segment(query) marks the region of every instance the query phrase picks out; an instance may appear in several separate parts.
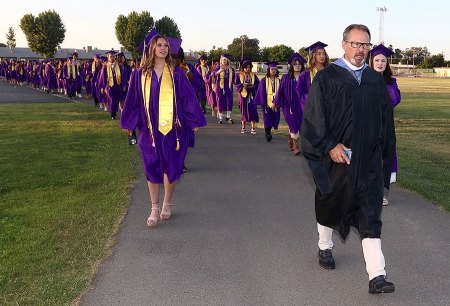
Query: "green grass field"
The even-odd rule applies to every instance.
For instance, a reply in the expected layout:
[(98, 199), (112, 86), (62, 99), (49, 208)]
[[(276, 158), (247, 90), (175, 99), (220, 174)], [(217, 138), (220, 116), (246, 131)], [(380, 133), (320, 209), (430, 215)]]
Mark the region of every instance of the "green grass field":
[(119, 223), (129, 204), (129, 192), (136, 174), (138, 155), (134, 147), (129, 147), (125, 133), (119, 130), (117, 121), (112, 121), (108, 115), (91, 106), (80, 103), (0, 105), (0, 150), (0, 256), (0, 305), (68, 305), (85, 289), (96, 271), (97, 265), (109, 252), (113, 234), (117, 231)]
[(442, 206), (445, 210), (450, 211), (450, 79), (399, 78), (397, 81), (402, 94), (402, 101), (396, 108), (394, 112), (397, 140), (397, 147), (399, 163), (399, 170), (397, 178), (398, 185), (418, 193), (433, 202)]
[[(0, 104), (0, 148), (2, 153), (0, 157), (0, 305), (66, 305), (71, 303), (86, 289), (97, 268), (99, 262), (109, 254), (113, 236), (116, 232), (129, 204), (129, 193), (138, 170), (139, 158), (136, 148), (128, 146), (125, 134), (118, 129), (118, 122), (110, 120), (106, 114), (91, 106), (80, 103), (61, 104)], [(450, 80), (402, 78), (398, 80), (403, 100), (395, 111), (399, 162), (398, 185), (413, 191), (450, 211)], [(287, 126), (282, 126), (279, 133), (287, 133)], [(236, 106), (233, 113), (240, 112)]]

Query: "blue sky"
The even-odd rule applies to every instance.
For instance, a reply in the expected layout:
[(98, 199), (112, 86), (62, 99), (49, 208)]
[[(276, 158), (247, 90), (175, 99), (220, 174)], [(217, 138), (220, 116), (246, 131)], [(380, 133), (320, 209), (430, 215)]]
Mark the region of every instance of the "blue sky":
[[(69, 48), (81, 48), (88, 45), (102, 49), (119, 48), (120, 46), (115, 36), (114, 25), (119, 14), (126, 15), (132, 11), (149, 11), (155, 20), (165, 16), (173, 17), (181, 32), (184, 50), (211, 50), (213, 46), (226, 48), (235, 37), (245, 34), (250, 38), (259, 38), (260, 47), (268, 47), (283, 43), (297, 50), (318, 40), (328, 44), (327, 50), (331, 57), (339, 57), (343, 53), (341, 47), (342, 33), (346, 26), (352, 23), (361, 23), (367, 25), (372, 33), (372, 43), (379, 43), (379, 15), (375, 8), (385, 5), (388, 9), (384, 16), (384, 40), (386, 45), (392, 44), (395, 48), (404, 49), (412, 46), (427, 47), (431, 54), (444, 53), (446, 60), (450, 60), (450, 39), (448, 33), (450, 29), (450, 2), (445, 0), (431, 1), (399, 0), (333, 1), (329, 0), (315, 1), (241, 1), (233, 0), (221, 1), (191, 0), (187, 1), (179, 0), (88, 1), (84, 0), (70, 1), (27, 1), (17, 0), (1, 5), (0, 32), (0, 42), (6, 43), (6, 33), (11, 25), (15, 31), (18, 48), (28, 46), (25, 37), (19, 26), (21, 17), (28, 13), (35, 15), (46, 10), (53, 9), (59, 13), (66, 28), (66, 37), (61, 46)], [(312, 7), (310, 3), (318, 3), (321, 7)]]

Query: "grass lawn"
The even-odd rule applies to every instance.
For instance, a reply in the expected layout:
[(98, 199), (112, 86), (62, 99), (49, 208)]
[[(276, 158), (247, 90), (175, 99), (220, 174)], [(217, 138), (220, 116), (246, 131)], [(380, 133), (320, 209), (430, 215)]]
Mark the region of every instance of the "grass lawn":
[(59, 305), (70, 304), (86, 287), (96, 270), (97, 264), (108, 254), (113, 234), (117, 231), (119, 223), (129, 204), (129, 191), (136, 174), (138, 156), (136, 148), (128, 145), (125, 133), (119, 130), (117, 121), (112, 121), (107, 114), (82, 103), (54, 104), (0, 104), (0, 148), (2, 153), (0, 159), (0, 305)]
[(397, 81), (402, 94), (402, 101), (396, 108), (394, 112), (397, 140), (397, 147), (399, 163), (399, 171), (397, 177), (397, 184), (402, 187), (414, 191), (435, 203), (450, 211), (450, 79), (397, 78)]

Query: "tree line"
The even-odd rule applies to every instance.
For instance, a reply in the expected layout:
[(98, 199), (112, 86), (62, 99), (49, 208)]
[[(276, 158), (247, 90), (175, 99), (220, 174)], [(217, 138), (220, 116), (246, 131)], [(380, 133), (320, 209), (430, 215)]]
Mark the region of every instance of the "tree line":
[[(117, 18), (115, 25), (115, 34), (120, 44), (131, 53), (133, 58), (138, 58), (142, 55), (138, 49), (140, 44), (145, 38), (148, 32), (154, 27), (161, 34), (182, 39), (180, 30), (174, 20), (167, 16), (155, 21), (148, 11), (137, 12), (133, 11), (126, 16), (121, 14)], [(20, 21), (20, 27), (24, 33), (31, 50), (48, 58), (53, 57), (58, 47), (65, 39), (65, 27), (58, 13), (52, 10), (40, 13), (36, 16), (29, 14), (24, 15)], [(254, 61), (265, 62), (271, 60), (285, 63), (295, 51), (290, 47), (283, 44), (260, 48), (258, 38), (250, 38), (246, 35), (242, 35), (233, 39), (226, 49), (214, 46), (208, 51), (204, 50), (196, 51), (199, 55), (204, 55), (210, 60), (219, 58), (221, 54), (227, 53), (231, 55), (233, 61), (240, 61), (244, 56)], [(401, 50), (391, 45), (387, 46), (394, 52), (390, 59), (391, 64), (408, 64), (415, 65), (419, 68), (428, 68), (450, 66), (450, 61), (446, 61), (442, 52), (432, 56), (426, 47), (412, 47)], [(7, 43), (0, 45), (12, 49), (16, 46), (14, 29), (10, 27), (6, 35)], [(298, 52), (306, 58), (308, 54), (302, 47)]]

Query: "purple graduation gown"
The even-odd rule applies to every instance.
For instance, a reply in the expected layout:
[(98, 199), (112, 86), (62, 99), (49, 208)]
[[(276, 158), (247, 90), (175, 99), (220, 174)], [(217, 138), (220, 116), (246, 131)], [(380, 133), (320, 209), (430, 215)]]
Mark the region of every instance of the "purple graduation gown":
[[(392, 84), (387, 84), (387, 87), (390, 99), (390, 102), (393, 109), (400, 103), (401, 99), (401, 95), (395, 78), (392, 78)], [(392, 168), (392, 172), (397, 172), (398, 170), (398, 163), (396, 151), (395, 149), (394, 154)]]
[(117, 112), (119, 107), (119, 101), (122, 96), (122, 93), (126, 79), (126, 73), (119, 64), (120, 73), (121, 77), (120, 84), (117, 84), (116, 76), (112, 68), (114, 84), (111, 88), (108, 82), (107, 65), (106, 63), (102, 68), (100, 75), (99, 84), (99, 88), (105, 90), (106, 102), (108, 105), (109, 112), (112, 113)]
[[(221, 90), (220, 85), (219, 79), (221, 75), (216, 72), (220, 69), (218, 66), (214, 73), (216, 93), (217, 104), (218, 106), (219, 112), (232, 111), (233, 105), (233, 83), (235, 77), (235, 73), (233, 68), (229, 68), (230, 73), (225, 75), (224, 80), (224, 88)], [(229, 80), (231, 77), (231, 87), (229, 86), (230, 84)]]
[(266, 78), (268, 77), (263, 77), (260, 82), (255, 98), (255, 102), (257, 105), (261, 105), (262, 109), (264, 125), (264, 128), (271, 128), (278, 129), (279, 124), (280, 120), (280, 109), (281, 108), (277, 107), (277, 111), (275, 111), (267, 105), (267, 99)]
[(216, 107), (217, 105), (215, 89), (213, 82), (213, 77), (214, 79), (213, 72), (210, 70), (205, 74), (204, 79), (205, 84), (206, 88), (207, 102), (209, 106), (213, 106)]
[[(171, 184), (182, 176), (184, 162), (188, 148), (188, 137), (189, 131), (196, 127), (201, 127), (206, 125), (206, 120), (201, 109), (194, 92), (185, 75), (184, 71), (176, 67), (173, 72), (176, 97), (176, 106), (174, 110), (178, 115), (181, 127), (173, 126), (172, 130), (165, 136), (158, 131), (158, 117), (160, 84), (158, 79), (156, 73), (152, 73), (150, 105), (150, 114), (154, 137), (155, 147), (152, 146), (143, 97), (141, 80), (142, 70), (138, 69), (132, 72), (127, 95), (121, 117), (121, 128), (131, 130), (139, 129), (138, 142), (140, 151), (147, 180), (153, 183), (163, 183), (164, 173), (166, 173)], [(177, 134), (180, 142), (180, 149), (176, 152), (176, 140)]]
[(246, 122), (259, 122), (259, 117), (257, 111), (257, 107), (254, 101), (254, 97), (256, 96), (256, 92), (259, 84), (259, 80), (255, 73), (254, 78), (254, 88), (247, 88), (247, 96), (244, 98), (242, 95), (242, 90), (244, 89), (244, 85), (241, 82), (239, 73), (235, 78), (235, 86), (238, 93), (238, 103), (241, 113), (241, 121)]
[(207, 100), (207, 92), (205, 80), (205, 76), (207, 72), (204, 74), (202, 74), (202, 66), (200, 65), (199, 64), (196, 68), (201, 78), (201, 86), (198, 91), (197, 94), (197, 96), (200, 101), (203, 100)]
[(310, 72), (309, 70), (305, 70), (300, 74), (299, 79), (297, 83), (297, 90), (299, 94), (300, 99), (300, 103), (302, 111), (302, 113), (306, 104), (307, 98), (311, 84)]
[(300, 131), (302, 123), (303, 114), (300, 103), (300, 99), (299, 94), (297, 88), (297, 82), (295, 78), (291, 79), (289, 74), (285, 74), (282, 78), (280, 83), (280, 87), (278, 91), (274, 100), (274, 104), (282, 109), (286, 122), (289, 127), (289, 131), (294, 134)]

